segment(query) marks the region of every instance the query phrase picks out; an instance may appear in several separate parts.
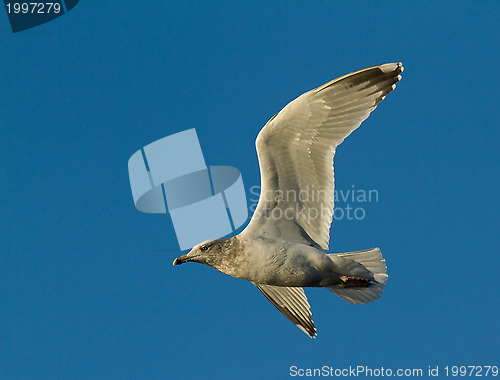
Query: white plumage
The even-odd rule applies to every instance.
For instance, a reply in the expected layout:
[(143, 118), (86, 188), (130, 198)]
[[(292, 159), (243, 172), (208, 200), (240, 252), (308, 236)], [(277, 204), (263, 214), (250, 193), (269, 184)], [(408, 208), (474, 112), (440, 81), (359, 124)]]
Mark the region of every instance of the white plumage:
[(336, 148), (360, 125), (395, 86), (401, 78), (400, 74), (403, 70), (402, 63), (392, 63), (365, 69), (343, 76), (304, 94), (291, 102), (269, 121), (259, 134), (256, 141), (261, 175), (261, 198), (256, 209), (255, 216), (269, 214), (273, 205), (262, 197), (275, 194), (280, 190), (298, 192), (303, 191), (319, 195), (320, 199), (295, 203), (283, 202), (275, 206), (283, 210), (290, 209), (288, 215), (297, 211), (297, 206), (301, 209), (321, 209), (327, 211), (322, 218), (306, 220), (303, 216), (279, 220), (280, 229), (269, 223), (269, 219), (254, 217), (244, 232), (245, 235), (279, 237), (285, 240), (300, 243), (305, 242), (296, 231), (299, 225), (308, 235), (307, 242), (313, 242), (323, 249), (328, 251), (329, 233), (334, 207), (334, 177), (333, 160)]
[(328, 255), (330, 229), (334, 206), (334, 181), (333, 160), (337, 146), (364, 121), (401, 78), (403, 68), (401, 63), (392, 63), (365, 69), (343, 76), (302, 95), (288, 104), (266, 124), (257, 137), (256, 144), (259, 159), (261, 178), (261, 195), (255, 212), (247, 228), (240, 235), (227, 239), (216, 239), (199, 244), (189, 253), (176, 259), (174, 265), (190, 261), (208, 265), (226, 274), (250, 281), (288, 318), (311, 337), (316, 336), (316, 329), (311, 317), (310, 307), (302, 287), (325, 287), (349, 302), (358, 304), (370, 302), (378, 298), (383, 291), (387, 277), (385, 261), (378, 248), (355, 252)]

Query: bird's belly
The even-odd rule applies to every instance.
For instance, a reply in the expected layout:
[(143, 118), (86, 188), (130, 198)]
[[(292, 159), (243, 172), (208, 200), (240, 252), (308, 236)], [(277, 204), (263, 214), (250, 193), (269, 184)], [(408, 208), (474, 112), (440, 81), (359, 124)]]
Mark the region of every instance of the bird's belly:
[(296, 245), (278, 249), (270, 249), (247, 255), (247, 259), (240, 266), (237, 273), (225, 273), (233, 276), (257, 283), (279, 286), (302, 287), (316, 287), (331, 286), (341, 282), (335, 270), (335, 266), (331, 260), (323, 253), (311, 247), (302, 245)]
[(341, 282), (337, 275), (332, 272), (309, 267), (305, 268), (297, 268), (293, 266), (283, 266), (263, 274), (257, 274), (253, 276), (251, 281), (258, 283), (278, 286), (297, 287), (317, 287), (332, 286)]

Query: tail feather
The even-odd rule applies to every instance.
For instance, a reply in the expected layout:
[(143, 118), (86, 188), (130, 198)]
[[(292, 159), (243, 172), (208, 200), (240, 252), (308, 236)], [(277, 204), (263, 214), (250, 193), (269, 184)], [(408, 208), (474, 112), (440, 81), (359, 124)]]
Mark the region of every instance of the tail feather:
[(382, 256), (379, 248), (368, 249), (368, 250), (353, 252), (333, 254), (328, 255), (342, 270), (344, 275), (364, 277), (371, 281), (370, 287), (342, 287), (338, 286), (326, 287), (331, 291), (343, 299), (356, 305), (371, 302), (379, 298), (384, 289), (386, 281), (388, 277), (386, 263)]

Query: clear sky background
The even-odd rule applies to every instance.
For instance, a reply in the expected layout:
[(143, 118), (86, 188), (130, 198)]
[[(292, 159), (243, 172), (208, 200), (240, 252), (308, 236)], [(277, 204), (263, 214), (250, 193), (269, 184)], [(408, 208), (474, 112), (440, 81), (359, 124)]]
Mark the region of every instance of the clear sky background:
[[(499, 2), (317, 2), (145, 2), (123, 0), (119, 2), (80, 2), (69, 14), (36, 28), (12, 34), (5, 11), (0, 11), (0, 129), (0, 217), (0, 378), (7, 379), (214, 378), (286, 378), (292, 365), (308, 369), (327, 365), (337, 368), (360, 365), (376, 368), (426, 368), (430, 365), (500, 365), (498, 275), (500, 271), (498, 198), (499, 178), (499, 48)], [(282, 315), (250, 284), (196, 264), (171, 267), (179, 250), (169, 215), (142, 214), (134, 208), (126, 164), (133, 152), (158, 138), (196, 127), (207, 163), (233, 166), (241, 170), (247, 191), (260, 182), (254, 139), (267, 120), (295, 97), (334, 78), (362, 68), (397, 60), (404, 63), (403, 80), (362, 126), (339, 147), (335, 160), (337, 189), (377, 189), (380, 200), (365, 204), (366, 219), (334, 221), (330, 246), (334, 253), (380, 246), (388, 264), (389, 281), (380, 301), (355, 307), (323, 289), (307, 290), (319, 336), (312, 341)]]

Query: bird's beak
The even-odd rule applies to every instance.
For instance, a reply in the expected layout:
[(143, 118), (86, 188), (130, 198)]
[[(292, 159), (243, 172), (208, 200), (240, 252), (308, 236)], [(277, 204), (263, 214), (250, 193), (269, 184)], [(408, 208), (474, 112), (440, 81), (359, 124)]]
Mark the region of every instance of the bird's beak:
[(187, 262), (194, 261), (191, 259), (195, 258), (193, 256), (189, 256), (189, 252), (188, 254), (178, 257), (173, 261), (173, 264), (174, 266), (179, 265)]

